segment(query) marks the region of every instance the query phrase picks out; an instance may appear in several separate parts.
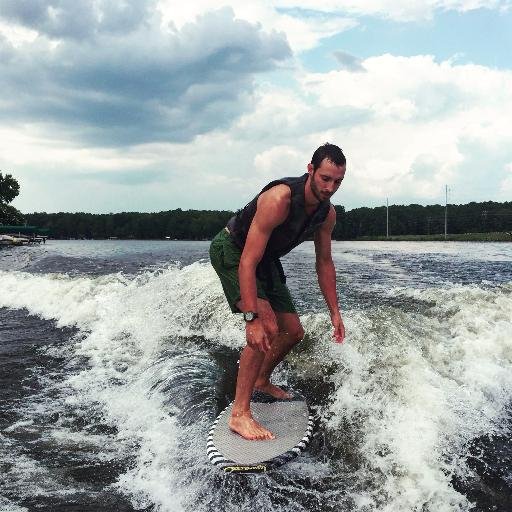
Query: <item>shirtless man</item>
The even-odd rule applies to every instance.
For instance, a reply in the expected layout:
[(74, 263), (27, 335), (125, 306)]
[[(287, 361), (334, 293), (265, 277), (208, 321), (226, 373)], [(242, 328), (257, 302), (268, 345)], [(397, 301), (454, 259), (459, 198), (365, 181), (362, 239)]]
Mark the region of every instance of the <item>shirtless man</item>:
[(235, 398), (229, 423), (230, 429), (248, 440), (274, 439), (274, 434), (253, 419), (250, 408), (250, 400), (254, 389), (267, 393), (278, 399), (291, 398), (284, 390), (272, 384), (269, 379), (275, 367), (304, 336), (304, 331), (292, 301), (279, 258), (309, 237), (314, 236), (318, 281), (329, 310), (336, 342), (343, 342), (345, 331), (339, 308), (336, 290), (336, 275), (331, 253), (331, 234), (335, 225), (336, 213), (329, 200), (340, 186), (346, 172), (346, 160), (340, 148), (330, 143), (317, 148), (307, 168), (307, 174), (293, 178), (284, 178), (271, 182), (249, 203), (229, 220), (227, 227), (220, 231), (211, 243), (210, 252), (212, 264), (220, 278), (228, 302), (233, 313), (243, 313), (246, 324), (246, 345), (240, 356)]

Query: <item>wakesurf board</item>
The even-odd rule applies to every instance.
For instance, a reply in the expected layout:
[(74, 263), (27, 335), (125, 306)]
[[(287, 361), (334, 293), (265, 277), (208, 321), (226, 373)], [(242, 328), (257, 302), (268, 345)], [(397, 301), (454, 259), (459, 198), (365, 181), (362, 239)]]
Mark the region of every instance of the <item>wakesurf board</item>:
[(230, 430), (228, 426), (228, 420), (231, 413), (233, 402), (220, 413), (213, 424), (209, 432), (207, 442), (207, 455), (212, 464), (228, 473), (246, 473), (265, 472), (280, 466), (296, 457), (305, 450), (311, 439), (314, 427), (314, 418), (303, 396), (293, 391), (287, 390), (293, 397), (285, 400), (277, 399), (267, 394), (256, 391), (251, 398), (251, 409), (254, 419), (274, 433), (276, 439), (270, 440), (247, 440)]

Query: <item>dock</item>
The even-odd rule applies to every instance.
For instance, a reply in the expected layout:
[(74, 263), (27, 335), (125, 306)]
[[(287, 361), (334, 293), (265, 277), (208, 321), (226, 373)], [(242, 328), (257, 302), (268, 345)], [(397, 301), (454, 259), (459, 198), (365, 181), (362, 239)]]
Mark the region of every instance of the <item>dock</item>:
[(13, 245), (18, 246), (38, 243), (36, 244), (45, 243), (48, 237), (48, 229), (44, 228), (39, 228), (35, 226), (22, 225), (24, 226), (4, 225), (0, 224), (0, 246), (8, 246)]

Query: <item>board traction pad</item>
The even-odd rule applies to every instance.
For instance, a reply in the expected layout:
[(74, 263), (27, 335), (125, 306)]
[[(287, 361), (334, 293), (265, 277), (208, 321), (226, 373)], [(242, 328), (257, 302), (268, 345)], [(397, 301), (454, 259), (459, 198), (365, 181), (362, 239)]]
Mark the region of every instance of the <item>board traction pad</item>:
[(245, 473), (264, 472), (279, 466), (298, 456), (308, 445), (312, 436), (314, 425), (314, 420), (304, 399), (300, 394), (292, 391), (292, 398), (285, 400), (276, 399), (267, 394), (260, 392), (254, 392), (251, 401), (251, 410), (255, 419), (274, 433), (277, 439), (272, 440), (246, 440), (230, 430), (227, 424), (233, 403), (229, 404), (219, 415), (210, 429), (207, 441), (207, 454), (211, 463), (227, 472)]

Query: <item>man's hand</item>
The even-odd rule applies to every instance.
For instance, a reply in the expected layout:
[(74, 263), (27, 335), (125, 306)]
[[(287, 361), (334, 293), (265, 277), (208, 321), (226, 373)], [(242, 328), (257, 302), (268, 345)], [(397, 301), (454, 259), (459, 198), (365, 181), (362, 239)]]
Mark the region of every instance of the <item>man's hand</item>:
[(339, 311), (332, 314), (331, 317), (332, 324), (334, 328), (334, 332), (333, 335), (336, 343), (343, 343), (345, 336), (345, 328)]
[(254, 349), (265, 353), (269, 350), (271, 346), (270, 341), (264, 328), (263, 323), (259, 318), (254, 320), (246, 323), (246, 339), (248, 346)]

